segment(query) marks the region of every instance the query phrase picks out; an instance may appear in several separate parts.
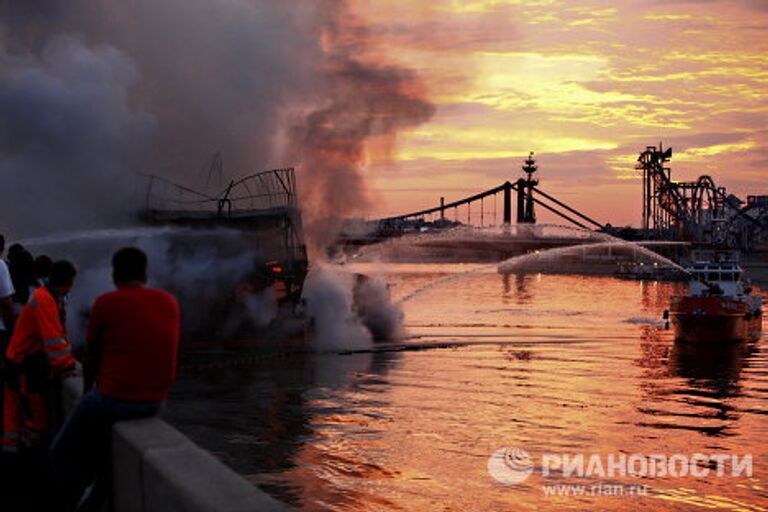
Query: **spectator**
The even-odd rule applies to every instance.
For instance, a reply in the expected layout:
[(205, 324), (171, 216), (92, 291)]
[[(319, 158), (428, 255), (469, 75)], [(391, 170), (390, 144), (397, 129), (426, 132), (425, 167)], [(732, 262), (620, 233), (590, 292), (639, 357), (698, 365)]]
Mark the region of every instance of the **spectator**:
[(63, 510), (99, 510), (108, 482), (111, 426), (117, 421), (157, 415), (175, 379), (180, 325), (178, 303), (165, 291), (146, 287), (147, 273), (147, 257), (140, 249), (130, 247), (119, 250), (113, 257), (113, 281), (118, 289), (97, 298), (92, 308), (86, 344), (85, 378), (87, 391), (62, 429), (52, 446), (52, 461), (65, 504)]
[[(21, 311), (21, 309), (29, 300), (32, 293), (37, 286), (35, 274), (35, 265), (34, 258), (31, 253), (22, 247), (14, 252), (12, 258), (9, 254), (9, 270), (15, 291), (13, 298), (17, 313)], [(17, 244), (13, 245), (21, 247)]]
[[(13, 310), (13, 302), (12, 298), (15, 292), (10, 275), (8, 267), (2, 258), (5, 248), (5, 240), (3, 235), (0, 235), (0, 351), (0, 359), (4, 359), (5, 350), (10, 334), (14, 319)], [(0, 362), (0, 368), (2, 368), (2, 362)]]
[(45, 285), (50, 274), (51, 267), (52, 265), (52, 261), (50, 257), (46, 255), (39, 255), (35, 260), (34, 264), (35, 276), (37, 286), (41, 286)]
[(17, 255), (25, 250), (23, 246), (19, 243), (13, 243), (8, 249), (8, 261), (11, 262)]
[[(2, 425), (2, 421), (4, 405), (3, 399), (5, 384), (5, 351), (9, 340), (14, 319), (14, 312), (12, 296), (15, 292), (7, 265), (2, 258), (5, 248), (5, 240), (3, 235), (0, 235), (0, 426)], [(0, 452), (0, 477), (5, 482), (9, 482), (6, 473), (6, 456)], [(15, 471), (10, 471), (9, 474), (15, 473)]]
[(49, 286), (36, 289), (29, 303), (22, 308), (6, 351), (6, 384), (4, 392), (4, 406), (3, 431), (0, 446), (5, 453), (20, 453), (30, 460), (45, 456), (52, 432), (50, 413), (49, 392), (53, 380), (74, 371), (76, 363), (65, 335), (65, 327), (62, 322), (62, 302), (73, 286), (76, 273), (74, 265), (67, 261), (58, 261), (52, 267)]

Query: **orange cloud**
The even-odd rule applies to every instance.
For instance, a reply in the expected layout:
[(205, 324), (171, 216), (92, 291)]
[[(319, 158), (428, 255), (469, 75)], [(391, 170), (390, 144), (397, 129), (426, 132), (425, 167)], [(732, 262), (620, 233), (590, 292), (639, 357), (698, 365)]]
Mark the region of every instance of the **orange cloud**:
[[(605, 192), (614, 188), (630, 204), (636, 153), (659, 140), (678, 145), (671, 164), (681, 177), (708, 171), (737, 194), (768, 192), (754, 189), (768, 159), (765, 132), (768, 128), (768, 15), (764, 2), (712, 0), (706, 2), (684, 1), (630, 0), (619, 3), (602, 0), (589, 0), (577, 6), (563, 0), (478, 0), (459, 2), (448, 0), (403, 2), (392, 0), (354, 3), (357, 13), (369, 23), (378, 43), (377, 50), (420, 74), (438, 111), (432, 121), (402, 136), (393, 161), (372, 171), (385, 197), (389, 212), (415, 209), (435, 203), (434, 192), (425, 190), (423, 203), (414, 191), (424, 183), (403, 170), (445, 177), (440, 184), (448, 189), (491, 186), (504, 176), (517, 176), (520, 158), (530, 149), (542, 154), (542, 185), (557, 188), (588, 211), (604, 209), (585, 182), (599, 183)], [(614, 223), (638, 222), (634, 206), (612, 211)], [(481, 162), (506, 166), (504, 172), (490, 172), (481, 179), (471, 178)], [(734, 156), (737, 164), (721, 170), (723, 159)], [(569, 162), (578, 161), (573, 172), (564, 172)]]

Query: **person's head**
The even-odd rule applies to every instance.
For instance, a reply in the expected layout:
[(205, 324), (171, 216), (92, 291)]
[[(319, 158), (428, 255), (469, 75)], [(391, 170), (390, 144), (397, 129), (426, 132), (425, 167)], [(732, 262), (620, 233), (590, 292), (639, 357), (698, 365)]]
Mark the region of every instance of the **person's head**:
[(49, 288), (58, 296), (64, 296), (70, 291), (74, 283), (74, 280), (77, 274), (77, 270), (74, 264), (67, 260), (60, 260), (53, 263), (51, 266), (48, 282)]
[(16, 253), (11, 263), (11, 276), (21, 280), (27, 281), (34, 277), (34, 257), (29, 251), (22, 249)]
[(119, 250), (114, 254), (112, 259), (113, 273), (113, 281), (118, 288), (123, 287), (136, 286), (145, 284), (147, 280), (147, 268), (148, 262), (146, 254), (140, 249), (133, 247), (126, 247)]
[(35, 260), (34, 264), (35, 270), (35, 275), (37, 279), (46, 279), (50, 276), (51, 268), (53, 263), (51, 258), (46, 255), (39, 255)]
[(14, 243), (9, 247), (8, 252), (8, 261), (12, 261), (18, 258), (21, 253), (25, 252), (25, 248), (19, 243)]
[(5, 239), (3, 235), (1, 233), (0, 236), (0, 258), (3, 254), (5, 249)]

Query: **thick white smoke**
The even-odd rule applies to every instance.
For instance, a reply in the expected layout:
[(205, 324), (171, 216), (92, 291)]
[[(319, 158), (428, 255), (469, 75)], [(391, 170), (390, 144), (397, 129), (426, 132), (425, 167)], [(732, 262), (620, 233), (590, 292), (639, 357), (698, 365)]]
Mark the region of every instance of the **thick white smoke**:
[(243, 291), (241, 285), (251, 279), (257, 263), (264, 259), (248, 238), (238, 231), (224, 229), (208, 230), (194, 230), (179, 228), (142, 229), (91, 231), (78, 234), (23, 240), (24, 245), (36, 254), (46, 253), (55, 258), (67, 258), (78, 263), (79, 274), (68, 301), (68, 326), (71, 340), (76, 346), (83, 343), (89, 308), (98, 295), (114, 289), (111, 276), (111, 255), (118, 249), (127, 245), (139, 246), (147, 253), (149, 260), (149, 285), (167, 289), (177, 297), (182, 305), (182, 324), (187, 338), (229, 339), (250, 334), (268, 325), (277, 313), (276, 300), (271, 288)]
[(325, 266), (312, 271), (307, 277), (304, 290), (304, 298), (307, 316), (309, 320), (309, 333), (317, 348), (322, 351), (357, 351), (371, 348), (373, 341), (393, 341), (399, 339), (403, 334), (402, 320), (403, 314), (399, 306), (392, 303), (385, 283), (376, 279), (329, 266)]
[(129, 105), (128, 90), (136, 80), (136, 71), (130, 58), (111, 46), (87, 46), (79, 36), (59, 35), (48, 40), (38, 53), (24, 52), (13, 54), (0, 46), (0, 217), (8, 234), (52, 232), (61, 229), (102, 225), (107, 218), (111, 223), (122, 222), (130, 209), (131, 191), (131, 172), (144, 156), (153, 128), (152, 116), (132, 110)]
[(328, 268), (320, 268), (308, 274), (304, 289), (307, 316), (310, 320), (309, 333), (319, 351), (363, 350), (372, 347), (373, 338), (369, 330), (367, 330), (353, 309), (353, 296), (354, 276)]

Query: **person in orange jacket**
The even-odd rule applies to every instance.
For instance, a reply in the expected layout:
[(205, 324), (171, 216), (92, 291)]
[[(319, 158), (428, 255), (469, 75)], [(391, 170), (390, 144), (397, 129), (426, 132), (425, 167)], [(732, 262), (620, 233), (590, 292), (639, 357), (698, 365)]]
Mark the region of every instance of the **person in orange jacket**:
[(26, 449), (46, 449), (52, 435), (49, 398), (51, 385), (54, 379), (75, 372), (76, 362), (65, 332), (63, 300), (72, 288), (77, 271), (71, 262), (62, 260), (53, 264), (47, 286), (38, 287), (27, 304), (23, 308), (14, 327), (14, 331), (6, 351), (7, 366), (4, 399), (3, 431), (0, 440), (0, 447), (4, 453), (17, 453)]

